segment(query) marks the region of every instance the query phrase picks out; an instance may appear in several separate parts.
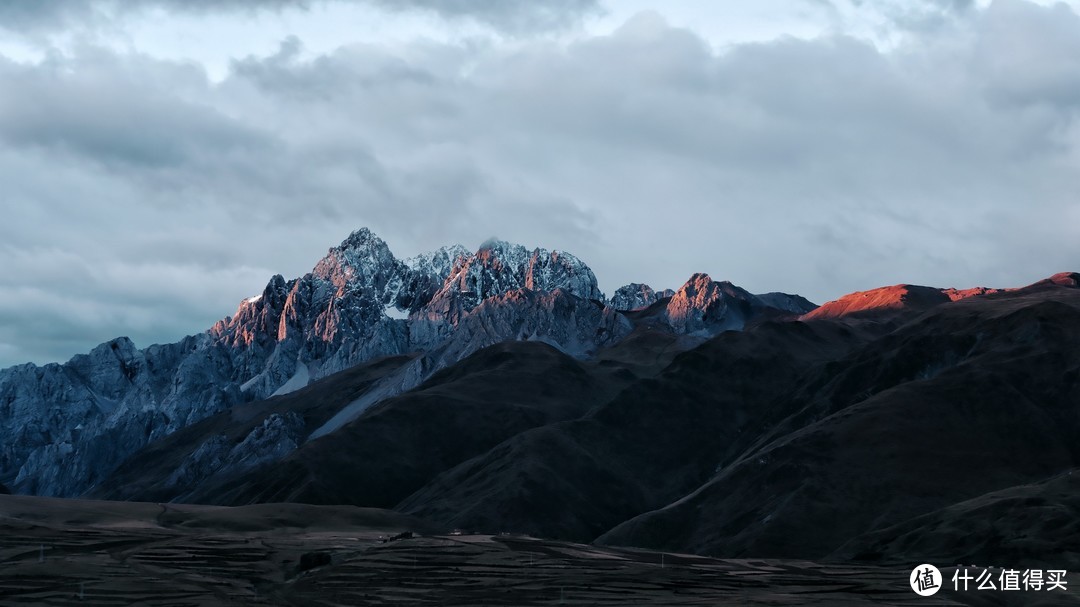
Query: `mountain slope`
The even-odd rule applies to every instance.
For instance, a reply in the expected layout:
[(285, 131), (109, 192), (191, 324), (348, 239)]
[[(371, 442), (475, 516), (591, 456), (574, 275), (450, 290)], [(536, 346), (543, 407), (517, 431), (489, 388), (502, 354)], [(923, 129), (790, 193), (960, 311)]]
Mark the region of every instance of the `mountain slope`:
[[(998, 497), (998, 493), (1077, 468), (1080, 450), (1072, 439), (1080, 429), (1075, 407), (1080, 397), (1080, 290), (1049, 280), (1025, 288), (976, 294), (928, 307), (891, 310), (888, 323), (864, 323), (864, 317), (758, 322), (741, 332), (724, 332), (675, 357), (658, 373), (637, 373), (635, 348), (664, 352), (663, 331), (638, 324), (631, 336), (597, 353), (593, 362), (536, 367), (557, 353), (527, 342), (514, 345), (513, 364), (505, 369), (490, 360), (510, 344), (487, 349), (442, 371), (421, 387), (378, 405), (335, 433), (309, 443), (281, 463), (223, 487), (207, 487), (201, 499), (223, 499), (230, 503), (283, 498), (389, 507), (449, 526), (734, 557), (866, 558), (908, 560), (960, 551), (981, 558), (1027, 554), (1079, 540), (1075, 534), (1054, 538), (1047, 525), (1025, 524), (1044, 502)], [(587, 405), (546, 416), (523, 416), (514, 400), (545, 395), (568, 402), (567, 388), (592, 385)], [(998, 544), (975, 543), (959, 531), (945, 532), (939, 543), (915, 543), (918, 528), (954, 526), (958, 512), (969, 513), (974, 527), (996, 529)], [(993, 524), (1004, 511), (1019, 518), (1013, 527)], [(475, 419), (480, 411), (501, 421), (501, 426)], [(666, 314), (666, 302), (643, 314)], [(1053, 489), (1019, 490), (1044, 496)], [(473, 403), (460, 400), (462, 394), (478, 394)]]
[[(362, 402), (351, 403), (314, 432), (320, 436), (333, 432), (374, 404), (417, 387), (432, 374), (488, 346), (508, 340), (537, 340), (577, 357), (589, 357), (631, 335), (635, 323), (605, 303), (592, 270), (572, 254), (491, 240), (471, 254), (457, 244), (400, 261), (372, 231), (360, 228), (327, 253), (309, 273), (290, 281), (274, 275), (261, 294), (243, 300), (234, 315), (223, 319), (204, 333), (173, 343), (139, 349), (125, 337), (112, 340), (62, 365), (24, 365), (0, 371), (0, 479), (17, 492), (61, 496), (80, 495), (104, 480), (125, 458), (181, 429), (245, 403), (283, 395), (366, 361), (420, 352), (410, 363), (381, 379)], [(666, 330), (705, 337), (778, 312), (765, 302), (728, 283), (714, 283), (705, 276), (694, 284), (711, 293), (729, 293), (685, 301), (674, 295)], [(289, 445), (304, 433), (294, 418), (269, 422), (259, 440), (268, 443), (278, 434)], [(292, 447), (264, 448), (280, 460)], [(225, 444), (206, 445), (205, 457), (220, 453)]]
[(1075, 406), (1080, 400), (1080, 356), (1074, 346), (1080, 338), (1080, 290), (1056, 287), (968, 298), (936, 307), (833, 364), (794, 399), (790, 416), (767, 434), (765, 439), (723, 467), (703, 486), (662, 509), (636, 517), (602, 536), (601, 542), (746, 557), (781, 554), (804, 557), (828, 555), (852, 538), (991, 491), (1043, 478), (1076, 466), (1080, 452), (1072, 438), (1080, 428)]
[(287, 394), (256, 402), (239, 405), (184, 428), (137, 451), (87, 495), (95, 499), (136, 500), (167, 502), (178, 501), (201, 485), (257, 469), (281, 458), (299, 446), (313, 430), (319, 427), (382, 380), (413, 360), (412, 356), (394, 356), (374, 360), (314, 382), (310, 385)]
[[(434, 348), (351, 368), (287, 395), (236, 407), (137, 452), (103, 486), (119, 497), (238, 504), (281, 500), (390, 508), (451, 527), (745, 558), (769, 557), (929, 562), (953, 553), (979, 559), (1016, 558), (1037, 562), (1043, 550), (1068, 560), (1069, 546), (1080, 545), (1079, 528), (1065, 523), (1071, 511), (1069, 471), (1080, 467), (1080, 414), (1080, 291), (1075, 274), (1061, 274), (1021, 289), (960, 291), (887, 287), (869, 308), (834, 306), (841, 313), (797, 318), (805, 304), (787, 294), (756, 295), (698, 274), (672, 296), (625, 314), (561, 288), (542, 293), (524, 287), (487, 297), (460, 315), (455, 330)], [(1060, 538), (1036, 516), (1062, 522)], [(964, 530), (985, 530), (993, 540), (976, 541)], [(228, 462), (207, 472), (203, 461)]]
[[(242, 301), (234, 316), (224, 318), (204, 333), (173, 343), (138, 349), (126, 337), (110, 341), (62, 365), (24, 365), (0, 371), (0, 477), (17, 492), (64, 496), (77, 495), (92, 487), (133, 452), (191, 424), (240, 404), (295, 390), (311, 381), (375, 358), (437, 348), (451, 340), (457, 328), (486, 299), (526, 290), (546, 294), (561, 290), (587, 298), (602, 299), (592, 271), (573, 255), (492, 242), (470, 255), (457, 245), (405, 260), (396, 260), (386, 243), (366, 229), (360, 229), (333, 248), (307, 275), (291, 280), (273, 276), (261, 294)], [(516, 338), (521, 330), (582, 354), (625, 333), (612, 313), (587, 315), (548, 315), (542, 328), (530, 327), (526, 319), (508, 319), (505, 312), (478, 347)], [(445, 348), (442, 357), (427, 367), (417, 368), (402, 390), (416, 385), (430, 373), (451, 362), (453, 348)], [(596, 340), (583, 324), (588, 318), (607, 323)]]
[(852, 539), (833, 554), (834, 558), (891, 563), (910, 561), (910, 554), (918, 554), (928, 562), (999, 563), (1021, 568), (1067, 568), (1074, 571), (1080, 561), (1080, 471), (1072, 469), (1047, 479), (990, 492)]
[(726, 332), (692, 351), (679, 355), (659, 376), (638, 380), (612, 400), (578, 420), (538, 428), (515, 437), (482, 456), (448, 471), (397, 506), (403, 511), (456, 526), (491, 530), (502, 529), (589, 541), (628, 517), (667, 504), (705, 481), (720, 461), (731, 457), (758, 432), (769, 417), (771, 404), (791, 390), (803, 373), (849, 347), (859, 336), (841, 327), (769, 323), (749, 332)]
[(201, 487), (186, 499), (197, 502), (240, 504), (259, 501), (298, 501), (317, 504), (362, 503), (392, 506), (442, 471), (486, 451), (510, 437), (528, 429), (584, 414), (591, 406), (606, 399), (633, 376), (604, 369), (593, 369), (545, 344), (536, 342), (506, 342), (487, 348), (438, 373), (417, 389), (384, 401), (329, 435), (308, 442), (289, 456), (238, 481), (229, 480), (217, 485)]
[(900, 314), (915, 311), (924, 311), (941, 304), (976, 296), (1003, 292), (1003, 290), (980, 287), (965, 289), (948, 288), (944, 289), (906, 284), (902, 284), (848, 294), (804, 313), (801, 319), (808, 320), (845, 317), (875, 319), (888, 319)]

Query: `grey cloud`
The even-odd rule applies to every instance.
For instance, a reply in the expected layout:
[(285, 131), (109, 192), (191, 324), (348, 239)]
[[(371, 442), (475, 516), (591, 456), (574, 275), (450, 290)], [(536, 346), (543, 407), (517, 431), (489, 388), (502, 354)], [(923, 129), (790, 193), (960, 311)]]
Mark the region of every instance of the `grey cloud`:
[(288, 95), (312, 101), (340, 98), (345, 95), (364, 93), (381, 95), (411, 87), (414, 91), (403, 91), (414, 97), (417, 89), (425, 91), (446, 81), (426, 66), (415, 65), (399, 57), (363, 47), (345, 48), (303, 64), (297, 62), (301, 46), (300, 41), (293, 36), (282, 42), (277, 53), (267, 58), (250, 57), (232, 61), (231, 68), (233, 74), (269, 93)]
[(62, 27), (72, 20), (89, 18), (94, 14), (92, 9), (87, 3), (76, 0), (58, 0), (54, 2), (26, 2), (12, 1), (0, 3), (0, 23), (4, 29), (15, 31), (29, 29)]
[(15, 146), (44, 146), (107, 165), (130, 164), (163, 167), (194, 162), (211, 152), (218, 154), (241, 154), (272, 145), (272, 139), (256, 128), (243, 125), (204, 103), (192, 102), (191, 97), (205, 94), (208, 89), (205, 73), (188, 65), (177, 65), (136, 56), (127, 58), (91, 47), (81, 47), (72, 58), (54, 54), (39, 64), (29, 65), (0, 60), (0, 77), (6, 92), (0, 99), (0, 140)]
[[(844, 36), (740, 45), (718, 54), (693, 31), (671, 27), (655, 14), (642, 14), (609, 36), (587, 37), (562, 47), (540, 40), (511, 45), (419, 42), (392, 48), (358, 44), (306, 60), (299, 40), (286, 40), (275, 55), (237, 60), (224, 82), (212, 84), (199, 69), (87, 47), (34, 68), (0, 62), (0, 113), (0, 179), (6, 218), (0, 229), (0, 301), (0, 363), (65, 358), (121, 333), (143, 345), (204, 329), (262, 287), (271, 274), (299, 275), (354, 227), (371, 226), (402, 256), (456, 241), (473, 246), (490, 236), (573, 251), (595, 269), (606, 292), (631, 281), (678, 287), (692, 272), (705, 271), (756, 291), (791, 290), (818, 301), (881, 284), (909, 282), (954, 286), (1021, 284), (1075, 265), (1080, 256), (1080, 221), (1073, 198), (1080, 181), (1070, 162), (1078, 153), (1068, 81), (1070, 38), (1080, 38), (1080, 25), (1070, 11), (1001, 1), (972, 20), (970, 34), (945, 43), (917, 37), (892, 53)], [(1014, 50), (1022, 39), (1033, 74), (1011, 73), (1002, 58)], [(63, 314), (76, 305), (80, 310), (77, 330)]]
[(53, 30), (72, 27), (102, 25), (118, 13), (138, 11), (154, 8), (161, 8), (184, 12), (223, 12), (295, 9), (308, 10), (312, 3), (305, 0), (51, 0), (43, 2), (19, 0), (0, 1), (0, 27), (13, 31), (28, 30)]
[(367, 5), (394, 12), (418, 11), (431, 13), (450, 20), (468, 19), (511, 34), (520, 34), (566, 28), (577, 23), (586, 15), (601, 13), (598, 0), (546, 0), (542, 2), (527, 0), (51, 0), (43, 2), (14, 0), (0, 3), (0, 28), (12, 31), (50, 31), (64, 28), (101, 26), (110, 22), (118, 15), (129, 14), (156, 8), (181, 13), (253, 13), (264, 11), (310, 10), (329, 3), (340, 2)]
[(974, 0), (834, 0), (806, 0), (831, 9), (836, 14), (837, 4), (848, 4), (864, 11), (874, 11), (887, 19), (891, 25), (899, 30), (923, 34), (935, 33), (940, 35), (958, 20), (968, 17), (976, 12), (976, 4)]
[(990, 97), (997, 102), (1030, 106), (1043, 105), (1058, 109), (1080, 110), (1080, 17), (1064, 3), (1045, 8), (1017, 0), (997, 0), (981, 17), (981, 27), (984, 35), (976, 49), (976, 64)]
[(426, 10), (449, 19), (469, 18), (507, 32), (516, 33), (561, 29), (575, 24), (587, 15), (601, 13), (601, 8), (597, 0), (547, 0), (543, 2), (527, 0), (366, 0), (374, 4), (390, 10)]

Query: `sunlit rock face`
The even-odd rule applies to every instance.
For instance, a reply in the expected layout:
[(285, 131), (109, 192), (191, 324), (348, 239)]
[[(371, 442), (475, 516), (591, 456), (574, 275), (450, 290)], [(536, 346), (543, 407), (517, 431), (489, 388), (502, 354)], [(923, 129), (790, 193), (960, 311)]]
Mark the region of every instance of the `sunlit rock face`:
[[(963, 289), (948, 288), (944, 289), (917, 285), (901, 284), (847, 294), (836, 300), (828, 302), (804, 315), (804, 320), (825, 319), (847, 317), (878, 317), (892, 313), (914, 310), (926, 310), (941, 304), (977, 296), (1003, 292), (1007, 290), (982, 287)], [(1042, 282), (1053, 282), (1052, 278)]]
[(655, 303), (661, 299), (673, 296), (675, 292), (669, 289), (657, 292), (647, 284), (637, 283), (631, 283), (616, 290), (609, 301), (609, 305), (617, 310), (628, 311), (643, 309)]
[[(539, 340), (577, 357), (585, 357), (626, 337), (635, 327), (619, 310), (637, 309), (670, 297), (661, 319), (669, 331), (705, 336), (743, 327), (750, 318), (766, 309), (808, 311), (813, 305), (795, 296), (774, 294), (758, 297), (730, 284), (697, 274), (677, 292), (656, 292), (645, 285), (628, 285), (606, 302), (591, 268), (571, 254), (491, 240), (472, 253), (457, 244), (400, 261), (372, 231), (361, 228), (331, 250), (306, 275), (290, 280), (273, 276), (261, 293), (242, 301), (234, 315), (221, 320), (204, 333), (140, 350), (128, 338), (117, 338), (63, 364), (23, 365), (0, 371), (0, 481), (18, 493), (74, 497), (93, 487), (131, 454), (159, 438), (238, 404), (298, 390), (315, 380), (378, 357), (413, 352), (423, 352), (374, 395), (385, 398), (417, 386), (430, 375), (483, 348), (507, 340)], [(177, 471), (177, 480), (280, 458), (305, 440), (296, 419), (283, 417), (234, 444), (207, 444)]]
[(815, 309), (815, 305), (800, 296), (777, 292), (758, 295), (753, 294), (727, 281), (714, 281), (707, 274), (699, 273), (694, 275), (669, 298), (663, 313), (668, 326), (675, 332), (693, 335), (710, 336), (724, 331), (741, 330), (752, 320), (764, 315), (794, 318)]
[(674, 331), (692, 334), (742, 329), (757, 307), (763, 307), (762, 303), (752, 294), (728, 282), (715, 282), (706, 274), (699, 273), (692, 276), (670, 299), (665, 310), (667, 322)]
[(566, 293), (585, 300), (604, 300), (595, 275), (587, 265), (569, 253), (538, 248), (530, 250), (522, 246), (497, 240), (491, 240), (483, 244), (475, 254), (458, 257), (443, 285), (423, 308), (411, 317), (410, 327), (412, 342), (423, 349), (434, 347), (452, 334), (463, 318), (486, 300), (513, 291), (525, 289), (542, 293), (562, 288)]
[(458, 257), (441, 289), (433, 295), (425, 310), (428, 315), (455, 320), (490, 297), (518, 289), (527, 289), (535, 291), (548, 291), (559, 288), (584, 299), (603, 299), (596, 277), (590, 268), (571, 254), (557, 251), (551, 252), (540, 248), (529, 250), (522, 246), (496, 240), (485, 242), (474, 255)]
[(388, 288), (393, 295), (392, 301), (387, 302), (403, 312), (418, 310), (426, 306), (440, 289), (458, 264), (464, 264), (471, 254), (462, 245), (452, 245), (402, 260), (407, 270), (400, 274), (396, 283), (392, 283)]
[(629, 323), (596, 301), (604, 299), (592, 270), (571, 254), (491, 240), (472, 254), (458, 244), (399, 261), (383, 240), (367, 229), (360, 229), (333, 248), (308, 274), (290, 281), (275, 275), (262, 292), (241, 302), (235, 314), (220, 321), (204, 333), (174, 343), (139, 349), (126, 338), (115, 339), (61, 365), (20, 365), (0, 372), (0, 480), (17, 492), (62, 496), (76, 496), (92, 486), (132, 452), (160, 437), (241, 402), (265, 398), (376, 357), (418, 350), (438, 350), (440, 354), (415, 374), (417, 383), (432, 371), (482, 347), (508, 339), (542, 339), (582, 356), (626, 333)]

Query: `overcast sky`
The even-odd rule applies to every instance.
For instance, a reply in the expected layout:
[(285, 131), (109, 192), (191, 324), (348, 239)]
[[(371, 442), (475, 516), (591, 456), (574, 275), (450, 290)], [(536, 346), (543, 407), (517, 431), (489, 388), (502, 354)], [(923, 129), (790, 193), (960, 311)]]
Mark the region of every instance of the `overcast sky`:
[(114, 336), (129, 335), (140, 347), (201, 331), (261, 290), (271, 275), (300, 276), (352, 230), (366, 225), (385, 239), (399, 258), (455, 242), (474, 249), (489, 236), (576, 253), (595, 270), (606, 293), (631, 280), (674, 289), (699, 270), (759, 292), (784, 289), (822, 302), (847, 292), (902, 282), (947, 286), (1018, 286), (1062, 270), (1080, 270), (1080, 3), (942, 0), (549, 0), (308, 0), (116, 0), (0, 0), (0, 364), (60, 361)]

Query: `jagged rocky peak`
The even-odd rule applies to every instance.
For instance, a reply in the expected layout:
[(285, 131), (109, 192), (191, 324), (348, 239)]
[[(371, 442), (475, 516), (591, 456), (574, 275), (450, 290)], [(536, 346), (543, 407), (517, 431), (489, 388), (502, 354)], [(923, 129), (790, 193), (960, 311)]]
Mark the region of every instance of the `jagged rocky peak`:
[(709, 334), (725, 330), (738, 330), (743, 328), (756, 309), (762, 306), (761, 302), (751, 293), (726, 281), (713, 281), (709, 275), (704, 273), (696, 273), (672, 296), (666, 307), (666, 317), (669, 326), (676, 331), (691, 334)]
[(617, 289), (609, 301), (609, 305), (617, 310), (628, 311), (643, 309), (664, 298), (673, 296), (675, 292), (669, 289), (659, 292), (655, 291), (649, 285), (641, 283), (631, 283)]
[(110, 399), (120, 398), (134, 382), (145, 362), (142, 353), (128, 337), (119, 337), (96, 346), (90, 353), (77, 355), (71, 358), (67, 366), (80, 374), (95, 393)]
[[(634, 328), (628, 318), (605, 304), (592, 269), (569, 253), (490, 240), (473, 253), (456, 244), (400, 261), (383, 240), (367, 229), (359, 229), (329, 251), (309, 274), (290, 280), (274, 275), (260, 293), (241, 302), (234, 316), (223, 319), (205, 333), (139, 350), (126, 338), (110, 341), (64, 365), (26, 365), (0, 371), (0, 479), (15, 491), (68, 496), (80, 494), (149, 442), (235, 405), (301, 387), (308, 382), (376, 357), (420, 351), (427, 354), (393, 386), (416, 386), (432, 371), (484, 346), (508, 340), (542, 340), (576, 355), (585, 355), (621, 339)], [(756, 305), (742, 289), (697, 275), (676, 294), (637, 290), (644, 298), (671, 295), (671, 303), (649, 320), (681, 332), (741, 328)]]
[(523, 246), (496, 239), (490, 239), (481, 245), (475, 254), (458, 258), (445, 283), (432, 300), (431, 311), (453, 322), (463, 313), (473, 309), (487, 298), (523, 288), (535, 291), (552, 291), (560, 288), (582, 299), (604, 299), (594, 273), (586, 264), (573, 255), (562, 251), (550, 251), (540, 248), (530, 250)]
[(323, 259), (318, 262), (312, 272), (312, 276), (332, 282), (339, 289), (363, 289), (380, 299), (389, 284), (402, 273), (403, 265), (394, 256), (385, 242), (367, 228), (362, 228), (351, 233), (339, 246), (331, 248)]
[(755, 299), (754, 295), (728, 281), (714, 281), (707, 273), (696, 273), (673, 295), (672, 303), (676, 305), (690, 304), (694, 307), (700, 309), (706, 309), (715, 302), (725, 298), (751, 301)]
[(403, 260), (404, 264), (412, 271), (430, 275), (436, 275), (449, 276), (456, 264), (469, 256), (469, 251), (462, 244), (447, 245), (429, 252), (423, 253)]
[(461, 244), (454, 244), (402, 260), (405, 269), (397, 283), (389, 287), (390, 295), (387, 301), (399, 310), (415, 311), (427, 304), (442, 287), (447, 278), (469, 257), (469, 251)]
[(239, 305), (235, 315), (221, 320), (211, 327), (209, 334), (223, 344), (232, 347), (247, 347), (258, 341), (276, 341), (279, 328), (280, 315), (295, 281), (286, 281), (282, 275), (278, 274), (272, 277), (260, 294), (243, 300)]
[(455, 292), (465, 299), (467, 308), (471, 309), (488, 297), (523, 287), (525, 269), (529, 256), (529, 251), (523, 246), (494, 239), (490, 239), (482, 244), (474, 255), (460, 259), (453, 269), (444, 286), (443, 292)]
[(524, 287), (536, 291), (551, 291), (555, 289), (562, 289), (580, 298), (592, 300), (604, 300), (604, 294), (599, 290), (596, 277), (591, 269), (574, 255), (559, 251), (549, 251), (537, 248), (533, 251), (529, 261), (524, 281)]
[(812, 310), (818, 307), (801, 296), (778, 292), (755, 295), (727, 281), (714, 281), (707, 273), (696, 273), (677, 291), (668, 290), (654, 291), (648, 284), (632, 283), (618, 289), (608, 303), (614, 309), (626, 311), (640, 310), (666, 299), (659, 317), (672, 331), (700, 336), (712, 335), (722, 331), (743, 329), (749, 321), (766, 314), (769, 318), (793, 318)]

